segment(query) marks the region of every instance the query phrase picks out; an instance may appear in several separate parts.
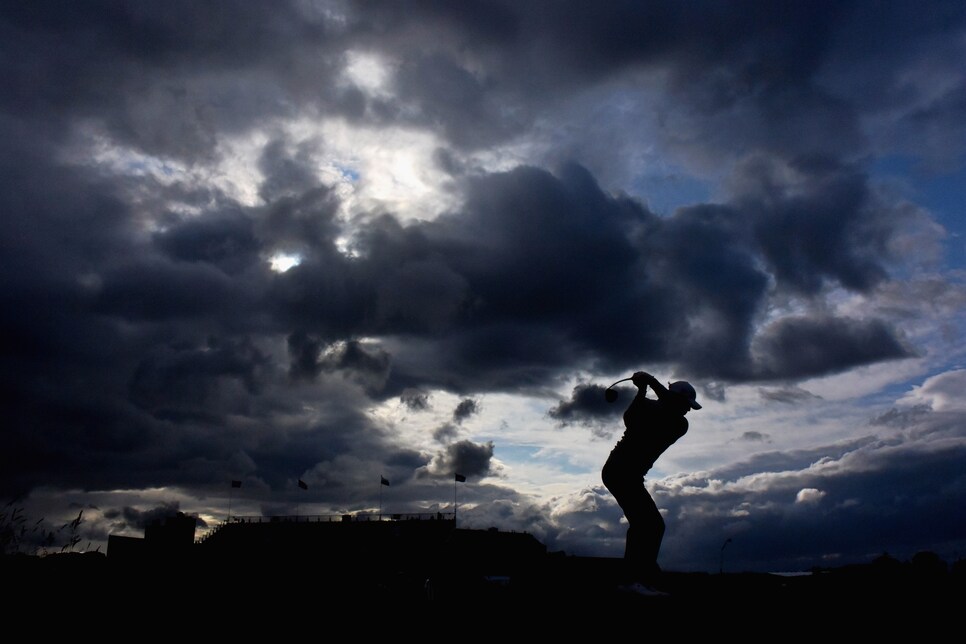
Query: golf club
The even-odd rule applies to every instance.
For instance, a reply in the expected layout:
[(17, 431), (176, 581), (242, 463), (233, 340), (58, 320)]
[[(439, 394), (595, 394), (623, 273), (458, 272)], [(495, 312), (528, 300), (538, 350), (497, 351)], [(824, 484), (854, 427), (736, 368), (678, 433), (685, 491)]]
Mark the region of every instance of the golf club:
[(605, 390), (605, 401), (612, 403), (616, 401), (618, 397), (618, 391), (612, 388), (620, 383), (628, 380), (632, 380), (632, 377), (629, 377), (616, 381)]

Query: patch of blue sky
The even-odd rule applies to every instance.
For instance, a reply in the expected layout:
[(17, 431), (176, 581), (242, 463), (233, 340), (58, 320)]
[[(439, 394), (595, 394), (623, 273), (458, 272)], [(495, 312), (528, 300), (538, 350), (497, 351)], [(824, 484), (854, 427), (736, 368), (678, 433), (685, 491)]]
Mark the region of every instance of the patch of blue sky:
[(547, 450), (542, 446), (522, 444), (501, 444), (495, 439), (494, 457), (507, 464), (538, 463), (544, 467), (550, 467), (558, 471), (568, 474), (582, 474), (586, 471), (586, 467), (582, 467), (573, 462), (572, 455), (561, 451)]
[(501, 460), (508, 462), (519, 462), (533, 460), (540, 448), (533, 445), (499, 443), (499, 437), (494, 437), (490, 438), (484, 438), (484, 440), (494, 440), (494, 455)]
[(350, 167), (342, 166), (337, 166), (343, 178), (351, 182), (357, 182), (360, 178), (360, 173), (356, 170)]
[(679, 207), (708, 202), (713, 194), (713, 189), (710, 183), (692, 175), (682, 172), (677, 173), (647, 174), (638, 176), (633, 183), (633, 192), (641, 197), (652, 212), (663, 216), (672, 214)]
[(944, 226), (950, 235), (949, 258), (954, 268), (966, 268), (966, 215), (966, 164), (961, 164), (956, 170), (943, 173), (926, 169), (921, 164), (916, 157), (905, 155), (890, 155), (878, 159), (870, 165), (870, 172), (874, 178), (891, 181), (900, 185), (909, 200), (929, 210), (940, 224)]

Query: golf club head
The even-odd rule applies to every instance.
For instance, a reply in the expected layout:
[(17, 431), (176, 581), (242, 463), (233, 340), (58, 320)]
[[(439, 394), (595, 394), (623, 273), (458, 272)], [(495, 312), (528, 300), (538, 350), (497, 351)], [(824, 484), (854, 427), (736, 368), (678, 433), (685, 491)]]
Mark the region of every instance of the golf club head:
[(618, 391), (612, 388), (618, 384), (625, 381), (632, 380), (632, 377), (619, 380), (608, 387), (605, 391), (605, 400), (610, 403), (615, 402), (618, 398)]

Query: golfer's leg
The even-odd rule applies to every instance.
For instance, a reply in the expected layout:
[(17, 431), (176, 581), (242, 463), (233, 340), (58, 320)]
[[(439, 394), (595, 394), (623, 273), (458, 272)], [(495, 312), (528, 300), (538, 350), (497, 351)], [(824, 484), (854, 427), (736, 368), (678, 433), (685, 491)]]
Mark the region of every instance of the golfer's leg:
[(664, 521), (656, 505), (642, 484), (625, 507), (625, 515), (628, 519), (629, 527), (627, 534), (625, 556), (639, 581), (646, 583), (652, 582), (660, 570), (657, 564), (657, 559), (665, 529)]
[(624, 500), (622, 507), (629, 526), (627, 531), (625, 551), (625, 558), (636, 572), (650, 555), (650, 541), (647, 536), (649, 525), (652, 521), (651, 510), (654, 504), (643, 485), (634, 485), (633, 491), (625, 491)]
[(643, 514), (643, 518), (639, 523), (640, 534), (637, 546), (640, 550), (639, 555), (640, 574), (651, 581), (660, 571), (657, 561), (666, 526), (661, 514), (650, 495), (645, 491), (646, 500), (641, 503), (647, 507)]

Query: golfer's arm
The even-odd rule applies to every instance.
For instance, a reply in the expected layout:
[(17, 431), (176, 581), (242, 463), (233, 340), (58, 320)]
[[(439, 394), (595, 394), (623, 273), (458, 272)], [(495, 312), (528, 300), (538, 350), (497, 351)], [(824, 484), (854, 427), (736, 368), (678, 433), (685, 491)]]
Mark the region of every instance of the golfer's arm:
[(638, 395), (643, 397), (648, 386), (653, 390), (658, 399), (662, 398), (668, 393), (668, 389), (656, 378), (651, 374), (644, 372), (637, 372), (633, 379), (634, 383), (639, 389)]
[(669, 390), (659, 381), (655, 378), (652, 378), (653, 382), (648, 382), (648, 384), (654, 392), (658, 399), (663, 399), (665, 395), (669, 393)]

